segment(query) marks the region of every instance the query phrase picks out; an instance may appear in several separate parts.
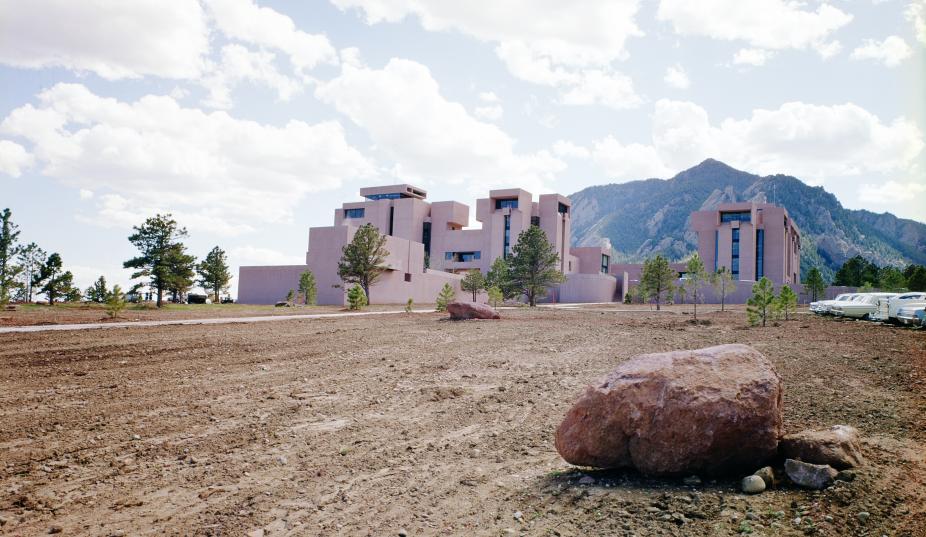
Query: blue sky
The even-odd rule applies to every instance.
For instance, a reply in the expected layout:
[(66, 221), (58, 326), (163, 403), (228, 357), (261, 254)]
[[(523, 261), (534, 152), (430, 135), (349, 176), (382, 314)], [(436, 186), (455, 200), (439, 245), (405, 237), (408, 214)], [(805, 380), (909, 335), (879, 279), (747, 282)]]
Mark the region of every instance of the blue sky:
[(126, 239), (132, 227), (156, 212), (171, 212), (190, 232), (190, 251), (201, 258), (215, 244), (227, 249), (232, 265), (298, 263), (304, 258), (309, 227), (331, 224), (334, 209), (365, 185), (410, 182), (426, 188), (432, 200), (453, 199), (471, 203), (489, 189), (521, 186), (536, 193), (554, 191), (569, 194), (591, 185), (673, 175), (709, 157), (757, 174), (786, 173), (835, 193), (844, 205), (926, 221), (926, 55), (926, 0), (786, 1), (779, 0), (511, 1), (332, 0), (327, 1), (161, 0), (70, 2), (58, 0), (0, 1), (0, 207), (11, 207), (24, 239), (61, 254), (83, 288), (101, 273), (113, 282), (129, 283), (121, 262), (135, 254)]

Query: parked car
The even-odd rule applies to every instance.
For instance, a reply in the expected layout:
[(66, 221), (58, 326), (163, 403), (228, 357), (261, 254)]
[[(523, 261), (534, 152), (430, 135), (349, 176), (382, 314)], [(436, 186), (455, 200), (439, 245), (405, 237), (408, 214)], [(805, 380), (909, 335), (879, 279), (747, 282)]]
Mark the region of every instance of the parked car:
[(878, 311), (870, 316), (871, 320), (876, 320), (884, 322), (897, 322), (896, 316), (899, 308), (908, 305), (926, 305), (926, 292), (908, 292), (906, 293), (901, 293), (895, 296), (880, 300)]
[(832, 306), (838, 303), (842, 303), (850, 301), (860, 296), (858, 293), (845, 293), (836, 296), (835, 299), (813, 302), (810, 305), (810, 310), (817, 314), (829, 314)]
[(910, 304), (899, 308), (896, 317), (899, 322), (906, 325), (919, 326), (924, 326), (924, 317), (926, 317), (926, 305), (922, 305)]
[(830, 308), (830, 312), (835, 316), (860, 319), (868, 319), (870, 316), (878, 311), (880, 300), (890, 298), (897, 295), (897, 293), (865, 293), (851, 300), (835, 303)]

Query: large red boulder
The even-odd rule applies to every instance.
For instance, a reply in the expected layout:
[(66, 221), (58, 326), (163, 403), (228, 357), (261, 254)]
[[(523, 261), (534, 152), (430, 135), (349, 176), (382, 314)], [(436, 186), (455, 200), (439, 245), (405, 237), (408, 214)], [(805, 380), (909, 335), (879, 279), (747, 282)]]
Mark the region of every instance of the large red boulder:
[(576, 465), (604, 468), (633, 467), (646, 474), (657, 475), (692, 474), (717, 474), (755, 470), (776, 455), (782, 424), (782, 383), (772, 365), (761, 353), (746, 345), (734, 344), (701, 349), (642, 355), (631, 358), (595, 384), (591, 385), (567, 413), (556, 434), (555, 447), (566, 461)]
[(488, 305), (474, 302), (455, 301), (447, 304), (447, 310), (452, 320), (483, 319), (499, 319), (500, 317), (497, 311)]

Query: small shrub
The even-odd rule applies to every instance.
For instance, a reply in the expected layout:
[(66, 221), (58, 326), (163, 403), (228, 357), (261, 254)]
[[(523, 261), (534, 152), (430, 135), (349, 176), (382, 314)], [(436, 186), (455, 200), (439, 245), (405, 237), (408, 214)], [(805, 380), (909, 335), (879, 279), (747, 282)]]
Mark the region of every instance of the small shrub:
[(288, 292), (285, 300), (288, 305), (293, 305), (295, 298), (295, 290), (291, 288)]
[(355, 284), (348, 292), (348, 304), (350, 310), (359, 310), (368, 304), (367, 303), (366, 296), (362, 288)]
[(405, 306), (405, 313), (412, 313), (413, 307), (413, 299), (409, 298)]
[(111, 291), (107, 293), (105, 304), (105, 310), (109, 317), (114, 319), (125, 309), (126, 305), (125, 297), (119, 285), (114, 285)]
[(623, 304), (632, 304), (633, 300), (633, 291), (634, 290), (630, 289), (624, 294)]
[(436, 311), (443, 312), (447, 310), (447, 305), (455, 299), (456, 294), (453, 288), (449, 283), (445, 283), (436, 300)]
[(489, 303), (494, 307), (497, 308), (499, 304), (503, 302), (504, 298), (502, 290), (498, 287), (494, 286), (487, 289)]
[(754, 284), (752, 290), (753, 294), (747, 301), (747, 315), (749, 324), (756, 325), (760, 323), (764, 327), (773, 309), (776, 299), (773, 286), (770, 280), (763, 276), (759, 281)]

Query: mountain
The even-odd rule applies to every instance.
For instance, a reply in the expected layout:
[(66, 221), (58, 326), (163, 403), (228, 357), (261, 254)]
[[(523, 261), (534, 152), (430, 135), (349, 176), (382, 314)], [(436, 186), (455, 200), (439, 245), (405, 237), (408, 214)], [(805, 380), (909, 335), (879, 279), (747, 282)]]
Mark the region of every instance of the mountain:
[(847, 258), (859, 254), (879, 265), (905, 266), (910, 263), (926, 264), (926, 224), (899, 218), (889, 213), (878, 214), (863, 210), (850, 210), (843, 207), (834, 195), (819, 187), (812, 187), (791, 176), (775, 175), (762, 177), (738, 170), (716, 160), (709, 159), (668, 179), (651, 179), (590, 187), (573, 194), (572, 240), (575, 245), (597, 245), (608, 238), (616, 252), (616, 261), (637, 262), (658, 253), (675, 260), (683, 258), (696, 249), (696, 234), (688, 229), (689, 216), (692, 211), (715, 208), (722, 203), (745, 201), (769, 202), (784, 206), (802, 232), (802, 275), (815, 265), (829, 279)]

